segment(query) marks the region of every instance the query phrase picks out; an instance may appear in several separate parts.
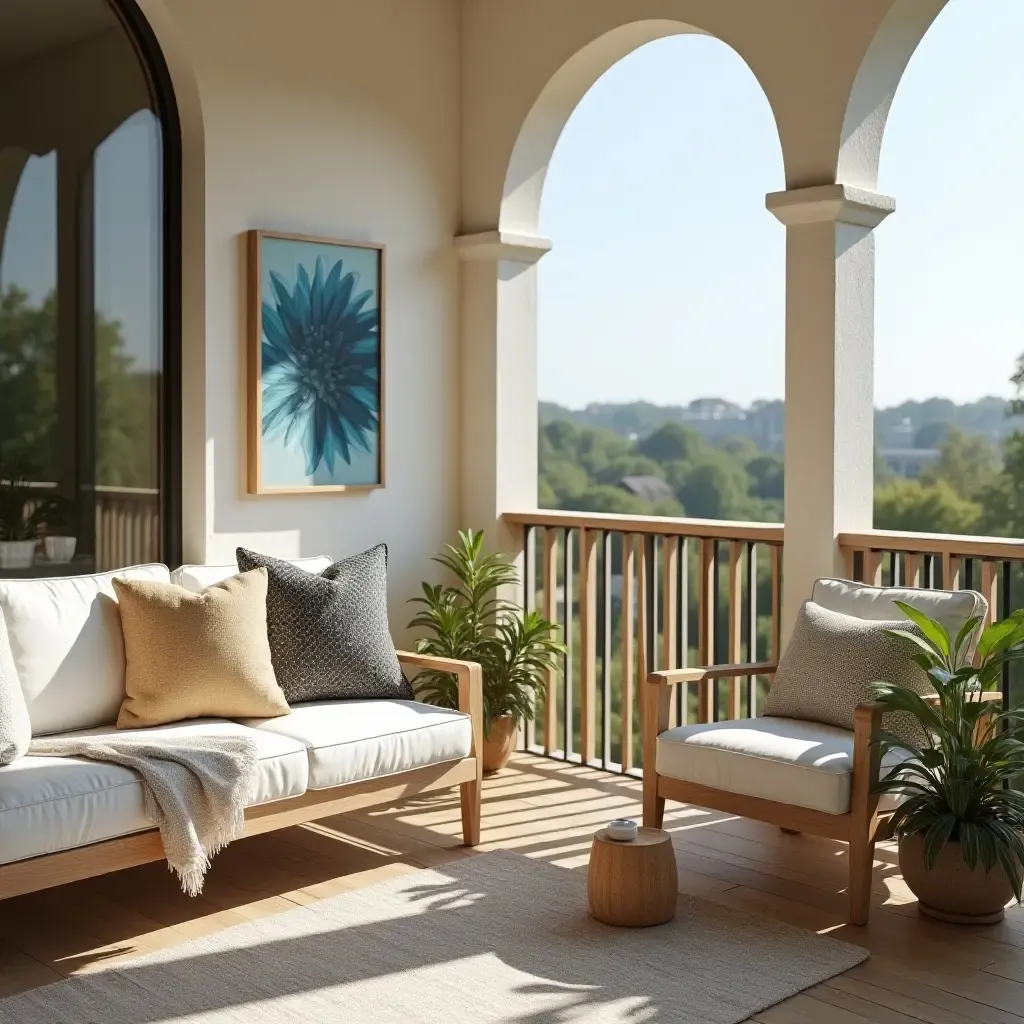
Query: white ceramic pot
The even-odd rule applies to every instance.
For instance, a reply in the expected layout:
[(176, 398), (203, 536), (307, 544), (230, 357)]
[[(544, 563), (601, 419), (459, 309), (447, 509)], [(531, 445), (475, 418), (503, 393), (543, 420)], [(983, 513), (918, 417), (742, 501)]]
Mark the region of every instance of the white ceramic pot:
[(0, 569), (22, 569), (31, 567), (37, 542), (33, 540), (9, 541), (0, 541)]
[(74, 557), (77, 544), (76, 536), (49, 536), (44, 539), (44, 551), (48, 560), (55, 563), (69, 563)]

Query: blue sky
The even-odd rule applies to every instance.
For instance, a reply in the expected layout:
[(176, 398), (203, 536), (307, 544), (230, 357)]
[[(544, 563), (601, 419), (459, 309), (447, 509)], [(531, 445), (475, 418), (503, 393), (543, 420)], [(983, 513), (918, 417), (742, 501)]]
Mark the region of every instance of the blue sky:
[[(770, 107), (748, 68), (724, 43), (689, 35), (659, 41), (634, 52), (599, 80), (577, 108), (556, 148), (543, 198), (541, 230), (554, 239), (554, 249), (540, 264), (540, 397), (578, 407), (591, 401), (649, 400), (667, 405), (714, 394), (742, 402), (783, 396), (784, 324), (784, 229), (764, 209), (764, 193), (783, 188), (781, 157)], [(877, 231), (876, 404), (884, 405), (941, 394), (963, 402), (988, 394), (1008, 395), (1015, 358), (1024, 351), (1024, 204), (1018, 198), (1024, 153), (1024, 60), (1024, 0), (951, 0), (914, 55), (894, 101), (883, 150), (879, 188), (896, 198), (897, 211)]]

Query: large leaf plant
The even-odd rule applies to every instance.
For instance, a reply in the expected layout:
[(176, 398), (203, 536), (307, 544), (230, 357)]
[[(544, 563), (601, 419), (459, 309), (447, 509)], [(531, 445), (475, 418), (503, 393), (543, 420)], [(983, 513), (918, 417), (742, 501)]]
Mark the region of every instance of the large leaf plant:
[[(454, 584), (422, 584), (422, 595), (411, 600), (422, 607), (408, 627), (425, 633), (416, 644), (418, 653), (478, 662), (482, 666), (485, 729), (489, 730), (492, 718), (511, 714), (519, 723), (533, 718), (537, 695), (545, 688), (549, 672), (556, 669), (564, 647), (557, 639), (557, 626), (533, 611), (524, 611), (501, 594), (519, 585), (517, 568), (499, 555), (484, 553), (482, 531), (460, 531), (457, 545), (448, 545), (434, 559), (454, 578)], [(447, 708), (458, 708), (458, 689), (456, 676), (446, 672), (423, 671), (416, 680), (417, 695), (424, 701)]]
[(915, 661), (926, 673), (936, 695), (928, 698), (902, 686), (881, 681), (872, 686), (876, 698), (886, 712), (905, 712), (916, 718), (926, 737), (918, 747), (883, 730), (880, 735), (881, 756), (893, 748), (909, 755), (877, 782), (876, 791), (903, 795), (890, 823), (893, 833), (898, 836), (922, 835), (926, 867), (933, 867), (944, 844), (958, 842), (964, 862), (972, 869), (980, 864), (986, 873), (997, 867), (1004, 872), (1019, 903), (1024, 883), (1024, 793), (1009, 787), (1009, 783), (1024, 771), (1024, 708), (998, 711), (980, 699), (980, 693), (998, 689), (1004, 665), (1024, 657), (1024, 609), (988, 627), (977, 637), (981, 618), (971, 618), (953, 638), (942, 624), (909, 605), (896, 602), (918, 630), (889, 630), (912, 648)]

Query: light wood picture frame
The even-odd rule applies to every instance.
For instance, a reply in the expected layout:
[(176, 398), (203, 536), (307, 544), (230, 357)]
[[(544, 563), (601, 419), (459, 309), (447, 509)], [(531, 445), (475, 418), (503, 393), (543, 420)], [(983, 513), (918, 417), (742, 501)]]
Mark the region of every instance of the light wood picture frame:
[(384, 487), (384, 483), (385, 247), (379, 244), (259, 230), (247, 232), (247, 490), (253, 495), (358, 492)]

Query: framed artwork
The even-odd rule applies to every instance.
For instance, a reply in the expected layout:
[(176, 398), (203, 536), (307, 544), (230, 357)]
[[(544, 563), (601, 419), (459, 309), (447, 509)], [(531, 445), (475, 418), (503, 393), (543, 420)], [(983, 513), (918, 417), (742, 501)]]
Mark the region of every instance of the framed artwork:
[(384, 359), (384, 246), (255, 230), (248, 233), (249, 314), (248, 335), (248, 489), (251, 494), (334, 492), (375, 488), (384, 486), (383, 391)]

